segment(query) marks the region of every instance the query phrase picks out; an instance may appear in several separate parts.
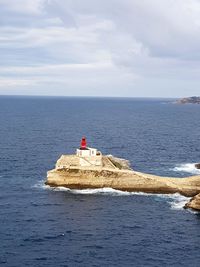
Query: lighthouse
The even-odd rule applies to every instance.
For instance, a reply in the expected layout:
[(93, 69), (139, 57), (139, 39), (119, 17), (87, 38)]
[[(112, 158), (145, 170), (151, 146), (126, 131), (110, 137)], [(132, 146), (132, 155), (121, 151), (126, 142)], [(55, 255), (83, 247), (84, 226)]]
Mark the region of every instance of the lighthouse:
[(98, 166), (102, 165), (102, 153), (95, 148), (88, 147), (87, 145), (87, 141), (85, 136), (83, 137), (82, 138), (80, 144), (80, 149), (79, 147), (76, 151), (76, 156), (78, 156), (80, 163), (81, 166)]

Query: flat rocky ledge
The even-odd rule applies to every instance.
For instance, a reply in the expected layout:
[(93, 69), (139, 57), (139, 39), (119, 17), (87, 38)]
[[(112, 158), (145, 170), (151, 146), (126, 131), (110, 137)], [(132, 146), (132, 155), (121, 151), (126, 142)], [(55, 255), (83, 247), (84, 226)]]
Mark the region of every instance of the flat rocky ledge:
[(133, 192), (141, 192), (161, 194), (178, 193), (190, 197), (195, 197), (184, 207), (200, 210), (200, 197), (195, 195), (200, 194), (200, 176), (193, 176), (185, 178), (162, 177), (134, 171), (129, 167), (128, 161), (110, 156), (103, 156), (102, 162), (102, 166), (80, 166), (77, 156), (73, 155), (64, 155), (56, 162), (56, 168), (50, 171), (48, 170), (46, 184), (53, 187), (63, 186), (71, 189), (102, 188), (108, 187), (119, 190)]

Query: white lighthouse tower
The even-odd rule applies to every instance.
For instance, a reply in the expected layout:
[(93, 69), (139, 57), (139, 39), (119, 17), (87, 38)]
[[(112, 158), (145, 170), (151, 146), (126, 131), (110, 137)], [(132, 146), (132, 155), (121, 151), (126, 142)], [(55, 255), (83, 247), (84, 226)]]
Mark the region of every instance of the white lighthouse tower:
[(87, 142), (85, 137), (83, 137), (81, 141), (81, 143), (80, 148), (76, 150), (76, 154), (79, 158), (79, 162), (81, 166), (101, 166), (102, 164), (102, 153), (95, 148), (93, 148), (87, 147)]

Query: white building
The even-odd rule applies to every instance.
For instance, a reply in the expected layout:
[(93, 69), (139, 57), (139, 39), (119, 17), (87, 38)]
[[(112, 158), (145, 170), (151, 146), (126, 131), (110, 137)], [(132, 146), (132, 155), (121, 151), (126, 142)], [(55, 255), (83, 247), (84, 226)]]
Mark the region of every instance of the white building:
[(88, 148), (82, 149), (81, 148), (76, 150), (78, 151), (76, 152), (77, 156), (84, 157), (97, 156), (98, 151), (96, 150), (98, 149), (92, 148), (86, 147)]
[(82, 149), (81, 148), (76, 150), (76, 154), (79, 158), (79, 162), (80, 166), (101, 166), (102, 164), (102, 153), (95, 148), (91, 148), (87, 147), (88, 148)]

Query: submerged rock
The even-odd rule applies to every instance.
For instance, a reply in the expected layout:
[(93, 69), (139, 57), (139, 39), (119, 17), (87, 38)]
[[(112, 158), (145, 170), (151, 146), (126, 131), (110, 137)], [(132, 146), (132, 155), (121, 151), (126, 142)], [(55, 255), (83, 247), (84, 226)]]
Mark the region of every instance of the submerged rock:
[(190, 200), (185, 206), (185, 208), (189, 208), (200, 211), (200, 194), (197, 195)]

